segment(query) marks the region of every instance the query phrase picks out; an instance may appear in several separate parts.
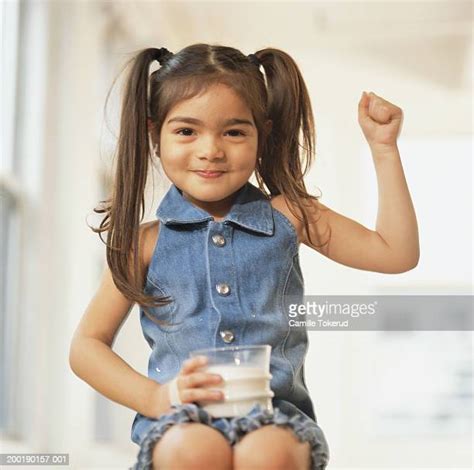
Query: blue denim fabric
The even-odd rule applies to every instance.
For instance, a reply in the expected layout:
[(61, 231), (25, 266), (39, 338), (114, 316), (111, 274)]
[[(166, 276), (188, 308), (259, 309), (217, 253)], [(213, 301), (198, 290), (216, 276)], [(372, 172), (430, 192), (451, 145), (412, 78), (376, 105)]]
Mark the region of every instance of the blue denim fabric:
[[(270, 385), (275, 394), (273, 400), (274, 406), (291, 405), (284, 409), (316, 422), (313, 405), (304, 380), (304, 360), (308, 346), (307, 331), (302, 328), (290, 328), (286, 295), (303, 300), (304, 284), (299, 259), (297, 234), (291, 222), (280, 212), (273, 208), (268, 198), (255, 186), (248, 181), (239, 191), (230, 211), (222, 222), (214, 221), (213, 217), (184, 198), (180, 189), (172, 185), (158, 207), (156, 215), (160, 222), (158, 239), (147, 273), (145, 291), (149, 294), (170, 296), (173, 300), (171, 304), (149, 309), (156, 318), (175, 324), (170, 326), (160, 326), (154, 323), (140, 310), (140, 319), (144, 336), (152, 350), (148, 367), (148, 376), (159, 383), (166, 383), (178, 374), (189, 353), (195, 349), (230, 346), (268, 344), (272, 346), (270, 371), (273, 376)], [(154, 420), (137, 413), (132, 426), (132, 440), (138, 444), (142, 441), (153, 426)], [(216, 235), (221, 235), (226, 243), (216, 243)], [(217, 287), (224, 283), (228, 286), (228, 290)]]

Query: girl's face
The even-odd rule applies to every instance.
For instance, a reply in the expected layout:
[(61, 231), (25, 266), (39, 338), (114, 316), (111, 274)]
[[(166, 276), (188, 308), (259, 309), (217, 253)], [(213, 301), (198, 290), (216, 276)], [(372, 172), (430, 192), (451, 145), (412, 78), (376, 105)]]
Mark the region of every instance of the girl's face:
[[(235, 194), (249, 179), (255, 169), (257, 153), (258, 137), (257, 130), (250, 110), (235, 92), (226, 85), (218, 84), (210, 88), (202, 95), (180, 102), (172, 108), (164, 120), (160, 134), (160, 157), (164, 172), (173, 183), (183, 192), (183, 196), (195, 205), (203, 209), (218, 219), (223, 218), (231, 208)], [(206, 178), (197, 173), (198, 170), (221, 171), (220, 176), (212, 178)]]

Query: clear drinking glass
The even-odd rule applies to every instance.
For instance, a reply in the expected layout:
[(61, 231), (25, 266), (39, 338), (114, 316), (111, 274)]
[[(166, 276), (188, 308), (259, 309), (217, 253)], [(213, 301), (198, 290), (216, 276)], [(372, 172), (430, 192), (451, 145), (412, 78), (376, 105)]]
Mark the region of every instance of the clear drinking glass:
[(189, 357), (204, 356), (208, 358), (208, 363), (197, 370), (222, 375), (223, 380), (220, 384), (204, 387), (223, 391), (225, 398), (221, 401), (201, 401), (197, 403), (215, 417), (225, 417), (242, 416), (249, 412), (255, 404), (260, 403), (265, 410), (273, 412), (272, 401), (274, 394), (270, 387), (270, 381), (272, 377), (270, 373), (270, 365), (271, 345), (252, 345), (248, 346), (235, 346), (216, 348), (200, 349), (191, 352)]

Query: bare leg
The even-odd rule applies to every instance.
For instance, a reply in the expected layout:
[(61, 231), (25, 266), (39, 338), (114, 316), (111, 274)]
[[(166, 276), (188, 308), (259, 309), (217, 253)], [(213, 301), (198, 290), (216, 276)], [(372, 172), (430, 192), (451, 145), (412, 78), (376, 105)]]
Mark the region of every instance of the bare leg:
[(235, 470), (309, 470), (311, 462), (310, 446), (309, 442), (300, 442), (291, 430), (287, 428), (270, 425), (266, 425), (248, 434), (238, 443), (234, 447), (234, 458), (233, 462)]
[(216, 470), (232, 470), (232, 448), (223, 435), (218, 431), (209, 426), (198, 423), (183, 423), (174, 425), (169, 429), (165, 433), (155, 446), (153, 452), (153, 470), (207, 470), (211, 469)]

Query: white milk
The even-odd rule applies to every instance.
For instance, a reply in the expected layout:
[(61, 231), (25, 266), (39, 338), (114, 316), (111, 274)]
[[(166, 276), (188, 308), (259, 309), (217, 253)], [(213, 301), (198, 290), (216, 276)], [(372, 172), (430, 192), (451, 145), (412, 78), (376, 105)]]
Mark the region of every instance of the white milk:
[(273, 411), (271, 399), (274, 395), (270, 387), (270, 382), (272, 375), (265, 371), (260, 367), (228, 365), (225, 364), (221, 365), (213, 365), (199, 369), (208, 373), (218, 374), (222, 376), (223, 382), (216, 384), (211, 384), (204, 387), (210, 389), (215, 389), (223, 391), (225, 397), (223, 401), (203, 401), (199, 402), (207, 412), (216, 417), (227, 417), (242, 415), (246, 414), (256, 403), (260, 403), (265, 410)]

